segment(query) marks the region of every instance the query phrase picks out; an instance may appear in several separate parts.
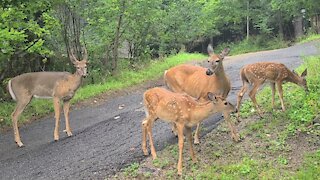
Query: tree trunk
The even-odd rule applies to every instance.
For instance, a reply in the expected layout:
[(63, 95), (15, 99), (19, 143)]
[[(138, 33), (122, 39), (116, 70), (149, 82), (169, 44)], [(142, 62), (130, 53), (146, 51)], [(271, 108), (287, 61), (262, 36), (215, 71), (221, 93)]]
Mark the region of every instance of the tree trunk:
[(277, 15), (278, 23), (279, 33), (278, 31), (279, 35), (279, 38), (282, 39), (284, 38), (284, 33), (283, 22), (282, 15), (281, 11), (278, 11)]
[(303, 17), (301, 16), (299, 16), (295, 18), (293, 22), (294, 26), (294, 28), (295, 38), (299, 38), (299, 37), (303, 36), (304, 32), (303, 34)]
[(119, 14), (117, 26), (115, 34), (115, 38), (114, 39), (112, 51), (113, 55), (112, 62), (112, 74), (116, 73), (117, 69), (118, 59), (118, 49), (120, 40), (120, 36), (121, 32), (120, 31), (122, 24), (123, 17), (125, 9), (125, 0), (122, 0), (120, 5), (121, 7)]
[(312, 16), (311, 20), (311, 24), (312, 28), (313, 29), (315, 33), (320, 34), (320, 14), (315, 14), (317, 15)]
[(250, 36), (249, 30), (250, 32), (249, 23), (250, 23), (249, 20), (249, 10), (250, 6), (249, 8), (250, 3), (249, 5), (249, 0), (247, 2), (247, 21), (246, 25), (247, 33), (247, 37), (246, 37), (248, 41), (249, 39), (249, 34)]
[(73, 12), (73, 11), (67, 4), (63, 3), (57, 8), (60, 12), (59, 14), (59, 18), (62, 23), (63, 27), (61, 32), (63, 37), (64, 37), (64, 41), (66, 48), (66, 50), (69, 57), (70, 54), (70, 50), (73, 49), (75, 50), (75, 56), (80, 59), (81, 45), (80, 41), (81, 31), (80, 17)]

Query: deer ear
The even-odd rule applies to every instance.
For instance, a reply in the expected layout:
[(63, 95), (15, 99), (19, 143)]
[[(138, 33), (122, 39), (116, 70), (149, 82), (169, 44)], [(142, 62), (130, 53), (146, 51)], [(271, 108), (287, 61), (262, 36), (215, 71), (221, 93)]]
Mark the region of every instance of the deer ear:
[(305, 69), (303, 73), (302, 72), (301, 77), (303, 77), (307, 76), (307, 69)]
[(208, 92), (207, 95), (207, 96), (209, 100), (214, 102), (214, 104), (217, 100), (217, 98), (212, 92)]
[(220, 56), (223, 58), (229, 54), (230, 50), (230, 48), (229, 47), (225, 48), (225, 49), (221, 51)]
[(298, 75), (295, 70), (292, 70), (292, 74), (293, 73), (297, 75)]
[(214, 54), (214, 52), (213, 48), (211, 44), (209, 44), (207, 48), (207, 51), (209, 55)]

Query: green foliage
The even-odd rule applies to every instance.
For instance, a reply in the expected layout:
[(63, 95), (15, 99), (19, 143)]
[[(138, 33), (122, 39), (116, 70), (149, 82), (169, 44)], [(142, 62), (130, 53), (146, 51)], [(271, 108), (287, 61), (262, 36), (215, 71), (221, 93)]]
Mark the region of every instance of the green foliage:
[(234, 55), (246, 53), (251, 52), (255, 52), (265, 50), (269, 50), (283, 48), (288, 46), (286, 42), (281, 39), (277, 38), (274, 38), (266, 36), (260, 35), (261, 36), (250, 37), (250, 39), (237, 42), (230, 43), (226, 43), (218, 44), (220, 45), (216, 48), (218, 51), (221, 50), (226, 47), (230, 47), (231, 51), (230, 50), (230, 55)]
[(296, 179), (318, 179), (320, 176), (320, 150), (317, 150), (316, 152), (306, 155), (306, 157), (303, 165), (301, 169), (300, 168), (294, 177)]
[(169, 162), (169, 160), (167, 159), (162, 160), (158, 159), (154, 159), (156, 160), (153, 160), (153, 165), (158, 168), (162, 168), (161, 169), (167, 166), (168, 166)]
[(138, 175), (138, 171), (139, 165), (138, 163), (134, 163), (130, 165), (124, 169), (124, 172), (126, 176), (135, 177)]
[(315, 40), (319, 40), (320, 38), (320, 34), (312, 34), (310, 35), (309, 35), (302, 37), (297, 40), (298, 43), (304, 43), (309, 42)]

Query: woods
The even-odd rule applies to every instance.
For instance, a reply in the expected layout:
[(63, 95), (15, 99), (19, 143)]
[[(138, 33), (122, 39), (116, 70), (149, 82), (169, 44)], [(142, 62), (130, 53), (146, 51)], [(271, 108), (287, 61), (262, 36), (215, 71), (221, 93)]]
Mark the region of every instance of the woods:
[(84, 83), (98, 83), (104, 81), (106, 77), (116, 75), (120, 70), (121, 60), (128, 61), (127, 66), (132, 67), (137, 63), (145, 63), (155, 58), (162, 57), (184, 50), (190, 52), (205, 52), (206, 47), (209, 42), (216, 46), (221, 43), (239, 41), (258, 37), (263, 44), (269, 39), (275, 38), (283, 40), (292, 40), (308, 33), (320, 33), (320, 8), (318, 0), (290, 0), (286, 1), (272, 0), (191, 0), (138, 0), (134, 1), (128, 0), (96, 0), (92, 1), (80, 0), (60, 0), (52, 2), (48, 0), (30, 1), (16, 0), (18, 1), (1, 1), (1, 7), (0, 34), (1, 38), (0, 69), (0, 99), (5, 100), (7, 96), (6, 85), (10, 78), (25, 72), (48, 71), (66, 71), (73, 72), (74, 68), (68, 56), (71, 49), (75, 49), (77, 56), (81, 56), (81, 47), (85, 46), (88, 50), (90, 64), (88, 77)]

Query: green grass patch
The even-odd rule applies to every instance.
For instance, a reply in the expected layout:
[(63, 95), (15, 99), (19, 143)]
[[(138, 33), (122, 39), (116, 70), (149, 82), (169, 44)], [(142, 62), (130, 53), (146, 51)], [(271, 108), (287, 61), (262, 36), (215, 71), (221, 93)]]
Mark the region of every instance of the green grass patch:
[(245, 53), (261, 51), (265, 50), (269, 50), (283, 48), (288, 47), (288, 42), (285, 41), (279, 38), (273, 37), (273, 38), (262, 36), (253, 36), (248, 39), (250, 40), (237, 41), (239, 42), (225, 43), (219, 44), (219, 46), (215, 48), (219, 53), (223, 48), (228, 47), (230, 47), (231, 51), (230, 50), (230, 55), (236, 55)]
[(312, 34), (310, 35), (304, 36), (298, 39), (297, 42), (300, 43), (304, 43), (309, 42), (315, 40), (319, 40), (320, 38), (320, 34)]
[(302, 167), (298, 170), (299, 171), (295, 174), (294, 179), (307, 179), (305, 180), (319, 179), (320, 175), (320, 150), (317, 151), (317, 152), (306, 155), (305, 160)]
[[(77, 92), (75, 96), (72, 100), (72, 103), (74, 103), (87, 99), (91, 98), (105, 92), (118, 90), (135, 85), (142, 83), (145, 81), (158, 78), (162, 76), (164, 71), (169, 68), (176, 65), (184, 63), (191, 60), (204, 60), (207, 56), (200, 54), (181, 53), (176, 55), (163, 59), (152, 60), (149, 64), (145, 65), (137, 71), (126, 68), (120, 69), (118, 75), (111, 77), (106, 77), (106, 82), (97, 84), (89, 85), (80, 88)], [(27, 107), (21, 116), (19, 122), (24, 122), (29, 120), (33, 117), (40, 117), (54, 111), (53, 108), (52, 100), (44, 100), (34, 99)], [(15, 106), (15, 102), (11, 101), (12, 102), (4, 102), (0, 104), (0, 128), (12, 125), (10, 116), (13, 111)]]

